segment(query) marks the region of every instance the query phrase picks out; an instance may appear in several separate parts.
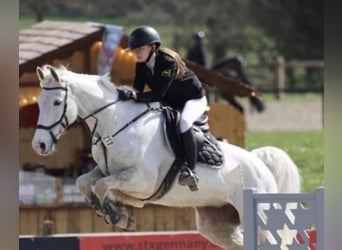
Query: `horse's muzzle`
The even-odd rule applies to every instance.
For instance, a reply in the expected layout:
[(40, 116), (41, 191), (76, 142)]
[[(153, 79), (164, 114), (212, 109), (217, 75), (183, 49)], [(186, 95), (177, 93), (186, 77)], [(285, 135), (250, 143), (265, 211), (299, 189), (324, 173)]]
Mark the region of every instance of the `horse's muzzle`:
[(46, 150), (46, 144), (42, 142), (40, 142), (39, 145), (40, 150), (43, 152)]

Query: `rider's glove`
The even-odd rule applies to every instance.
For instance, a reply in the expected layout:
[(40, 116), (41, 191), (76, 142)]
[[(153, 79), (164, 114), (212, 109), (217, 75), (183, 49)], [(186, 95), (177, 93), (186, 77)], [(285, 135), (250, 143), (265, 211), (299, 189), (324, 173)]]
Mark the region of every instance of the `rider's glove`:
[(136, 98), (136, 93), (134, 91), (128, 90), (124, 90), (118, 89), (118, 97), (119, 99), (124, 101), (127, 100), (133, 99), (134, 101)]

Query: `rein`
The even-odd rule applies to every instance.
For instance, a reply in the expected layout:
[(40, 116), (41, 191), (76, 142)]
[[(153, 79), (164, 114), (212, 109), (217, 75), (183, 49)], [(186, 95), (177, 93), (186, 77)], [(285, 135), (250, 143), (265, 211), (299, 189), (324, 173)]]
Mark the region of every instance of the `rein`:
[(84, 118), (80, 117), (79, 116), (80, 120), (84, 121), (82, 120), (87, 120), (88, 118), (93, 116), (98, 113), (110, 106), (113, 105), (119, 101), (119, 99), (115, 101), (113, 101), (98, 109), (93, 112), (85, 117)]
[[(134, 123), (143, 116), (149, 112), (154, 111), (160, 111), (163, 109), (159, 108), (154, 108), (150, 107), (148, 103), (145, 104), (149, 107), (147, 109), (138, 115), (128, 122), (114, 133), (115, 134), (109, 135), (107, 135), (106, 137), (108, 140), (108, 136), (112, 137), (111, 138), (111, 139), (113, 138), (128, 127), (132, 124)], [(100, 137), (92, 144), (96, 145), (101, 139), (101, 137)]]
[[(107, 175), (111, 175), (110, 174), (108, 166), (107, 153), (107, 148), (112, 146), (114, 143), (113, 138), (128, 127), (139, 119), (143, 116), (148, 113), (148, 112), (162, 110), (159, 108), (151, 108), (148, 103), (145, 104), (149, 107), (147, 109), (135, 117), (134, 118), (119, 129), (113, 134), (111, 135), (103, 135), (97, 138), (97, 140), (93, 143), (91, 144), (95, 145), (100, 141), (101, 141), (101, 145), (103, 150), (103, 154), (105, 162), (105, 170)], [(92, 139), (95, 131), (95, 127), (94, 128), (92, 134)], [(95, 126), (96, 126), (98, 124), (96, 122)]]
[(115, 104), (120, 100), (118, 99), (115, 101), (113, 101), (100, 108), (96, 110), (90, 114), (84, 117), (83, 118), (79, 116), (79, 120), (84, 121), (91, 117), (93, 117), (95, 120), (95, 124), (92, 130), (91, 129), (91, 133), (90, 137), (92, 138), (93, 137), (97, 127), (98, 121), (97, 117), (95, 117), (96, 114), (102, 111), (108, 107)]
[[(47, 125), (37, 124), (36, 128), (49, 131), (49, 133), (54, 143), (56, 144), (58, 140), (57, 139), (55, 135), (53, 134), (52, 129), (56, 126), (60, 124), (61, 124), (63, 128), (64, 128), (66, 132), (70, 127), (73, 124), (70, 124), (66, 115), (67, 107), (67, 101), (68, 87), (43, 87), (43, 89), (48, 91), (53, 90), (62, 90), (66, 92), (65, 94), (63, 112), (61, 116), (57, 121), (50, 125)], [(78, 116), (79, 120), (84, 121), (93, 116), (96, 120), (95, 125), (91, 132), (91, 137), (92, 137), (95, 131), (97, 126), (98, 120), (94, 115), (100, 112), (110, 106), (113, 105), (119, 101), (119, 99), (115, 101), (113, 101), (100, 108), (96, 110), (90, 114), (82, 118), (82, 117)], [(63, 119), (65, 119), (65, 124), (63, 123)]]
[[(47, 125), (37, 124), (36, 128), (45, 130), (49, 131), (49, 133), (52, 139), (55, 144), (58, 142), (57, 137), (53, 134), (52, 129), (56, 126), (60, 124), (61, 124), (63, 128), (64, 128), (66, 132), (70, 127), (73, 124), (70, 124), (66, 115), (67, 109), (67, 107), (68, 87), (43, 87), (43, 89), (47, 91), (54, 90), (61, 90), (65, 91), (64, 103), (63, 112), (61, 116), (57, 121), (50, 125)], [(117, 100), (111, 102), (101, 107), (88, 115), (84, 117), (82, 117), (78, 116), (79, 120), (84, 121), (91, 117), (92, 117), (96, 120), (93, 128), (91, 132), (91, 138), (93, 137), (97, 127), (98, 121), (98, 119), (94, 116), (98, 113), (102, 111), (108, 107), (117, 103), (121, 99), (117, 99)], [(138, 115), (113, 134), (111, 137), (113, 138), (114, 137), (147, 113), (154, 110), (158, 110), (161, 108), (151, 108), (147, 103), (148, 109)], [(95, 145), (100, 141), (101, 137), (99, 137), (93, 144)], [(65, 120), (65, 123), (62, 121)]]

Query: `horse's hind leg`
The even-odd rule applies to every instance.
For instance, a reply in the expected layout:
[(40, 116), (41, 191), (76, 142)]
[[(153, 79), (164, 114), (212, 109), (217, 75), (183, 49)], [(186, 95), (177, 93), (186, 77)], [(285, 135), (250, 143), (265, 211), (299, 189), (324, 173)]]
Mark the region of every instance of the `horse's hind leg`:
[(198, 231), (205, 237), (214, 244), (226, 250), (243, 250), (243, 238), (242, 234), (239, 229), (240, 222), (239, 220), (239, 216), (235, 208), (229, 204), (219, 208), (213, 207), (196, 207), (196, 222)]

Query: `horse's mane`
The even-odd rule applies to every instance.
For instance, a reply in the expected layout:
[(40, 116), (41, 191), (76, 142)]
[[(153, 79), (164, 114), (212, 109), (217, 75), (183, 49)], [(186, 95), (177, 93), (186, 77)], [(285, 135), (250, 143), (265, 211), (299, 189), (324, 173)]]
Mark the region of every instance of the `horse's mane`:
[[(61, 65), (55, 68), (58, 72), (60, 74), (61, 78), (70, 81), (71, 83), (73, 78), (74, 79), (79, 80), (80, 77), (88, 79), (102, 85), (103, 86), (110, 92), (114, 93), (115, 92), (117, 87), (115, 85), (111, 80), (109, 73), (102, 75), (91, 74), (77, 73), (70, 70), (65, 66)], [(128, 86), (121, 86), (118, 88), (123, 89), (128, 89), (132, 90), (132, 88)]]
[(97, 82), (107, 88), (107, 90), (111, 92), (116, 91), (117, 88), (122, 89), (134, 90), (133, 89), (133, 88), (127, 85), (118, 87), (112, 82), (109, 75), (108, 74), (106, 75), (94, 75), (98, 77), (98, 78)]
[[(118, 87), (111, 80), (109, 73), (102, 75), (91, 74), (79, 73), (74, 72), (70, 70), (64, 65), (60, 65), (52, 68), (57, 72), (59, 77), (62, 82), (69, 83), (73, 85), (75, 83), (80, 83), (91, 82), (92, 84), (96, 84), (100, 87), (102, 86), (108, 92), (113, 94), (117, 92), (117, 89), (122, 89), (133, 90), (133, 88), (129, 86), (125, 85)], [(51, 84), (50, 87), (54, 87), (54, 81), (48, 81), (52, 77), (49, 69), (50, 65), (43, 65), (42, 68), (46, 75), (46, 80), (40, 84), (47, 86)], [(82, 84), (78, 87), (83, 88)]]

